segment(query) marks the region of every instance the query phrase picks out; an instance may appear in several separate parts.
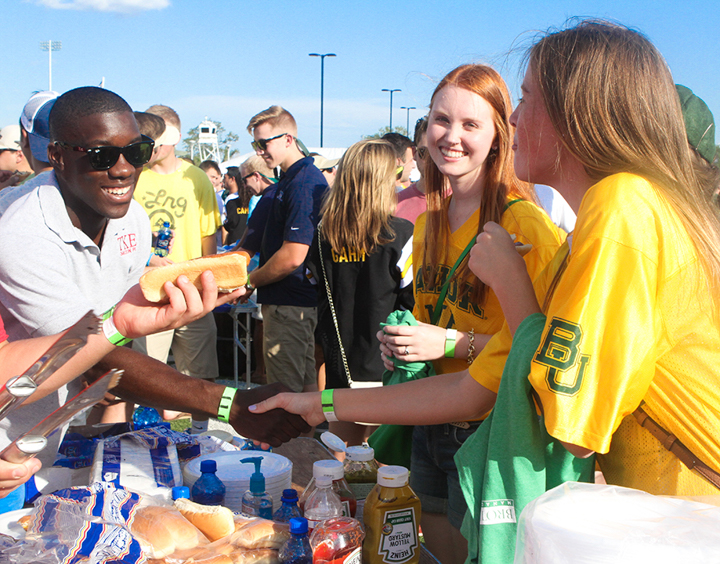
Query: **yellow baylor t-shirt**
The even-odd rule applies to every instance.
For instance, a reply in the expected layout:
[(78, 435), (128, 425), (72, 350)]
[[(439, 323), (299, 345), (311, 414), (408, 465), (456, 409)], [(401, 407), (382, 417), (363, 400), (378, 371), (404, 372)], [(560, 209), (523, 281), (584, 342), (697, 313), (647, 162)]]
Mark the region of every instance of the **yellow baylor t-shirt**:
[[(422, 275), (426, 219), (426, 215), (421, 213), (416, 222), (413, 240), (413, 263), (416, 269), (414, 286), (415, 306), (413, 313), (418, 321), (430, 323), (440, 292), (449, 272), (470, 241), (478, 237), (479, 211), (466, 221), (463, 225), (450, 235), (445, 258), (431, 276), (432, 284), (425, 286)], [(516, 235), (516, 241), (532, 244), (533, 248), (524, 258), (530, 275), (533, 279), (554, 255), (566, 235), (554, 225), (543, 210), (531, 202), (517, 201), (506, 208), (499, 224), (510, 233)], [(471, 300), (476, 280), (474, 276), (460, 288), (456, 280), (450, 282), (438, 326), (466, 332), (473, 328), (476, 334), (494, 334), (503, 327), (504, 317), (498, 299), (492, 291), (488, 292), (485, 304), (479, 305)], [(467, 361), (463, 358), (441, 358), (433, 362), (437, 374), (457, 372), (467, 369)], [(443, 201), (445, 215), (451, 197)], [(498, 380), (503, 370), (501, 365)]]
[[(605, 454), (599, 461), (608, 482), (662, 494), (696, 495), (718, 492), (690, 471), (634, 421), (631, 414), (644, 400), (647, 413), (712, 468), (720, 472), (720, 331), (712, 318), (713, 306), (704, 273), (695, 249), (676, 214), (648, 180), (625, 172), (605, 178), (586, 193), (580, 207), (567, 266), (551, 298), (541, 344), (534, 358), (529, 379), (542, 400), (548, 432), (557, 439)], [(543, 297), (552, 273), (544, 273), (535, 292)]]

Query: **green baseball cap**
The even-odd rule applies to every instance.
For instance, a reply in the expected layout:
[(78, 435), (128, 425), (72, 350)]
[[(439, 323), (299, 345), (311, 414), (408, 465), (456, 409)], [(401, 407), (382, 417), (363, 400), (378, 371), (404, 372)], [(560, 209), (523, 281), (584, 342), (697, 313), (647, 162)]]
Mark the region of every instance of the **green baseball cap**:
[(715, 139), (715, 127), (713, 115), (704, 101), (693, 93), (689, 88), (678, 84), (676, 88), (679, 96), (686, 129), (687, 137), (690, 144), (705, 160), (712, 164), (714, 159), (716, 150)]

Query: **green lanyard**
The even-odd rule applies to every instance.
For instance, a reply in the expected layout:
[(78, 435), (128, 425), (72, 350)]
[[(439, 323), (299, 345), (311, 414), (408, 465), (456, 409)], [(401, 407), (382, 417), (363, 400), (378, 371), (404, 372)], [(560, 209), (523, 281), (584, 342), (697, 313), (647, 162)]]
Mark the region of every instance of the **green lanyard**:
[[(448, 274), (445, 282), (442, 287), (435, 307), (431, 319), (432, 325), (437, 325), (442, 311), (442, 306), (449, 288), (449, 284), (456, 270), (470, 251), (476, 240), (476, 237), (473, 237), (465, 248)], [(512, 205), (523, 200), (521, 199), (516, 199), (508, 202), (503, 209), (503, 213)]]
[(475, 242), (476, 238), (474, 236), (458, 258), (456, 262), (448, 274), (445, 282), (442, 287), (435, 307), (432, 316), (431, 321), (432, 325), (437, 325), (442, 310), (442, 306), (449, 288), (449, 284), (457, 268), (461, 263), (470, 251)]

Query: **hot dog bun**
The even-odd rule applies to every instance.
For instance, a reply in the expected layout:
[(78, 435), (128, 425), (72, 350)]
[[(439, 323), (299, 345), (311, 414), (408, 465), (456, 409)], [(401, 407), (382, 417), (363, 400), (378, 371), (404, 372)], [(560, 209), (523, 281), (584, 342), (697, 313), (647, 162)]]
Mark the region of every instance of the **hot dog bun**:
[(194, 525), (212, 542), (227, 536), (235, 532), (235, 524), (232, 511), (226, 507), (218, 506), (207, 506), (196, 503), (186, 499), (177, 499), (174, 503), (176, 509), (189, 521)]
[(171, 507), (153, 506), (146, 506), (138, 509), (133, 518), (130, 528), (130, 533), (137, 539), (148, 558), (162, 559), (178, 550), (187, 550), (208, 542), (201, 532), (179, 513)]
[(257, 517), (249, 517), (242, 515), (234, 516), (235, 526), (235, 531), (230, 538), (230, 542), (238, 548), (253, 549), (266, 548), (279, 549), (290, 537), (288, 524), (278, 524), (273, 521)]
[(162, 285), (167, 281), (175, 283), (178, 277), (183, 274), (201, 291), (202, 287), (200, 276), (204, 271), (209, 270), (213, 272), (217, 286), (220, 291), (228, 292), (241, 287), (247, 283), (247, 265), (250, 259), (247, 253), (240, 251), (216, 255), (212, 255), (149, 270), (140, 279), (140, 284), (144, 297), (151, 302), (159, 302), (166, 298), (167, 295)]

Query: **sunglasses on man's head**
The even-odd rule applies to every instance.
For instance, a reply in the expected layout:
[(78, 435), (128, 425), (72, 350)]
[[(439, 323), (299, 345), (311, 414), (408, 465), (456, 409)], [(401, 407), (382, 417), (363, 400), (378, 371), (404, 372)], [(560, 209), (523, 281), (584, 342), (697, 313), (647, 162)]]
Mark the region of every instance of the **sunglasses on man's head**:
[(111, 146), (103, 146), (87, 148), (76, 146), (72, 146), (64, 142), (56, 141), (55, 145), (77, 152), (87, 153), (92, 169), (101, 171), (111, 169), (117, 162), (122, 153), (126, 160), (131, 166), (138, 167), (145, 165), (149, 161), (152, 156), (154, 145), (154, 140), (142, 134), (142, 141), (129, 144), (123, 147)]
[(256, 151), (260, 150), (265, 151), (267, 147), (268, 142), (288, 135), (287, 133), (283, 133), (270, 138), (260, 139), (251, 142), (251, 147)]

